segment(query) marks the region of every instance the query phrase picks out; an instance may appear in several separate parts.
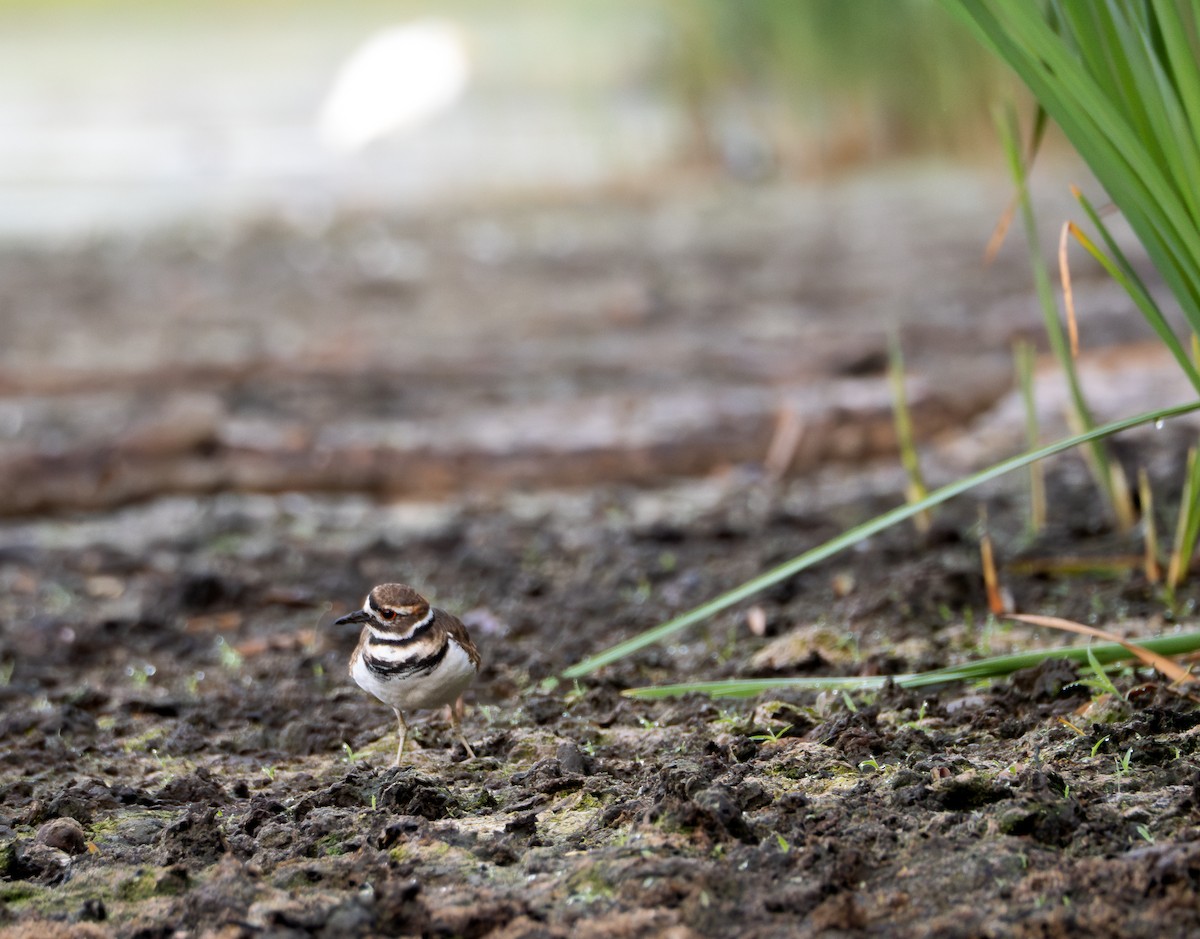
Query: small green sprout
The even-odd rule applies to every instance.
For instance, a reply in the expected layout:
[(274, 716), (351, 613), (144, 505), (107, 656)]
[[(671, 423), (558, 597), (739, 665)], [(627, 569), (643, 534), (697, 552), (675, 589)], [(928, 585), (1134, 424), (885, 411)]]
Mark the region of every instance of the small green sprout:
[(188, 695), (193, 698), (197, 696), (200, 682), (204, 680), (205, 676), (205, 671), (199, 670), (190, 674), (186, 680), (185, 685)]
[(218, 656), (221, 666), (231, 671), (236, 671), (240, 669), (244, 663), (243, 656), (234, 648), (225, 641), (224, 637), (218, 637), (216, 643)]
[(586, 694), (586, 690), (582, 687), (577, 679), (573, 680), (573, 688), (564, 695), (564, 703), (568, 705), (572, 705), (583, 699)]
[(776, 833), (776, 838), (778, 846), (783, 853), (789, 853), (790, 849), (790, 844), (786, 838), (780, 833)]
[(1132, 748), (1128, 748), (1124, 755), (1115, 759), (1115, 773), (1117, 781), (1117, 794), (1120, 795), (1124, 777), (1128, 775), (1130, 771), (1130, 764), (1132, 753)]
[(773, 732), (766, 728), (763, 733), (750, 736), (749, 740), (758, 741), (767, 741), (776, 742), (786, 734), (792, 728), (793, 724), (787, 724), (782, 726), (779, 730)]
[(1092, 649), (1088, 646), (1087, 651), (1088, 662), (1092, 677), (1082, 678), (1067, 687), (1085, 687), (1091, 689), (1099, 694), (1106, 693), (1120, 700), (1126, 700), (1125, 695), (1120, 692), (1113, 683), (1108, 673), (1100, 663)]

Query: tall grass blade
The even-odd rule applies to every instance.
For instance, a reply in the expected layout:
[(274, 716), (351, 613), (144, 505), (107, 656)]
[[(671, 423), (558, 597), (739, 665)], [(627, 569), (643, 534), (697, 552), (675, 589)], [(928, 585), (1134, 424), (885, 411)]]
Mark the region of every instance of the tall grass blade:
[[(1018, 340), (1014, 345), (1015, 368), (1024, 408), (1027, 449), (1032, 450), (1037, 448), (1039, 440), (1039, 427), (1033, 381), (1035, 357), (1034, 345), (1026, 340)], [(1047, 514), (1044, 470), (1041, 461), (1029, 465), (1030, 502), (1028, 526), (1031, 535), (1036, 535), (1045, 527)]]
[[(916, 447), (911, 414), (908, 407), (905, 385), (905, 370), (902, 350), (898, 337), (893, 337), (890, 344), (889, 357), (889, 377), (895, 430), (900, 458), (908, 478), (906, 495), (909, 502), (916, 502), (928, 497), (929, 491), (923, 476)], [(920, 534), (928, 532), (932, 524), (932, 514), (927, 511), (914, 515), (914, 526)]]
[(1174, 603), (1176, 589), (1180, 586), (1185, 578), (1193, 556), (1197, 539), (1200, 534), (1200, 463), (1196, 448), (1191, 448), (1188, 453), (1186, 477), (1180, 504), (1173, 549), (1169, 564), (1166, 586), (1170, 603)]
[(1138, 473), (1139, 495), (1143, 521), (1144, 555), (1143, 568), (1147, 580), (1151, 585), (1161, 582), (1162, 576), (1159, 558), (1158, 536), (1153, 497), (1153, 490), (1150, 484), (1148, 471), (1143, 466)]
[[(1076, 367), (1071, 343), (1063, 329), (1047, 265), (1043, 256), (1027, 180), (1027, 168), (1021, 156), (1020, 137), (1015, 114), (1010, 106), (999, 121), (1002, 142), (1008, 159), (1010, 172), (1017, 189), (1018, 202), (1026, 235), (1027, 248), (1049, 345), (1062, 370), (1067, 383), (1073, 414), (1079, 431), (1087, 432), (1096, 425), (1086, 401)], [(1124, 517), (1117, 504), (1118, 493), (1114, 488), (1107, 452), (1102, 440), (1095, 440), (1089, 446), (1089, 467), (1114, 517), (1124, 528)]]
[(1189, 356), (1188, 351), (1168, 322), (1146, 285), (1119, 247), (1092, 204), (1076, 187), (1072, 192), (1105, 243), (1108, 252), (1103, 251), (1076, 225), (1072, 223), (1068, 227), (1074, 237), (1127, 293), (1162, 342), (1172, 354), (1199, 394), (1200, 392), (1200, 375), (1195, 357)]
[[(1134, 654), (1116, 643), (1074, 647), (1052, 648), (987, 658), (926, 672), (884, 676), (804, 677), (761, 679), (738, 679), (721, 681), (684, 683), (628, 689), (621, 693), (631, 698), (652, 699), (674, 697), (690, 693), (700, 693), (715, 697), (751, 697), (768, 692), (793, 691), (866, 691), (881, 689), (891, 682), (900, 687), (916, 688), (955, 683), (982, 681), (1003, 677), (1021, 669), (1034, 667), (1048, 660), (1063, 659), (1081, 663), (1089, 661), (1089, 653), (1101, 665), (1135, 658)], [(1200, 631), (1145, 640), (1138, 644), (1142, 649), (1165, 656), (1183, 655), (1200, 650)]]

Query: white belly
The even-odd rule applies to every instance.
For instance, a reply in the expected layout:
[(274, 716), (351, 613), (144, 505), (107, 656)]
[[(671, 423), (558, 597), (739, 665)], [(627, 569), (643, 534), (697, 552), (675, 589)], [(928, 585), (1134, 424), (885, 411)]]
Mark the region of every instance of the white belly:
[[(403, 712), (415, 709), (437, 707), (452, 703), (465, 691), (475, 676), (475, 669), (465, 651), (455, 641), (450, 641), (446, 653), (436, 669), (427, 674), (387, 679), (376, 675), (368, 669), (362, 656), (356, 657), (351, 669), (351, 675), (358, 685), (386, 704)], [(403, 659), (404, 648), (372, 647), (371, 654), (376, 658), (386, 661), (390, 658)]]

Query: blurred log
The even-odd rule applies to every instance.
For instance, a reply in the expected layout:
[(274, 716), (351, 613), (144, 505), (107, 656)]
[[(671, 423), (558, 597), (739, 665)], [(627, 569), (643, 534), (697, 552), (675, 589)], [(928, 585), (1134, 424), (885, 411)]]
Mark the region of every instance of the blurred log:
[[(69, 413), (77, 440), (28, 427), (19, 439), (0, 446), (0, 514), (11, 515), (67, 509), (100, 509), (162, 495), (244, 491), (360, 491), (384, 498), (438, 498), (460, 493), (620, 482), (648, 484), (669, 478), (702, 476), (740, 464), (760, 465), (767, 456), (781, 407), (797, 415), (804, 429), (783, 472), (800, 473), (829, 462), (856, 463), (894, 452), (895, 442), (888, 385), (883, 377), (848, 377), (776, 386), (694, 386), (667, 394), (593, 394), (568, 400), (486, 406), (476, 403), (463, 414), (372, 420), (356, 416), (370, 411), (352, 400), (328, 402), (321, 410), (345, 416), (320, 420), (239, 415), (220, 393), (164, 390), (150, 396), (140, 384), (123, 400), (118, 390), (58, 392), (55, 413)], [(977, 362), (969, 377), (944, 375), (928, 382), (912, 381), (910, 404), (919, 438), (960, 427), (993, 404), (1010, 386), (1007, 367), (979, 368)], [(96, 440), (100, 428), (112, 429), (107, 440)], [(304, 383), (294, 372), (287, 381)], [(42, 412), (41, 424), (54, 423)]]

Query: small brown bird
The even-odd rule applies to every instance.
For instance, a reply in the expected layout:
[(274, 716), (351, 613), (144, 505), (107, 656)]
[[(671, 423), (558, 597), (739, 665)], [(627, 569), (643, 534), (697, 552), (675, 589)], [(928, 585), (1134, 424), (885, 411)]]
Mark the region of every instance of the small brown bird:
[(481, 657), (461, 620), (442, 610), (430, 607), (428, 601), (408, 585), (382, 584), (371, 589), (362, 609), (337, 620), (334, 625), (363, 624), (360, 640), (350, 660), (349, 673), (356, 683), (393, 709), (398, 719), (399, 743), (394, 765), (401, 765), (407, 733), (405, 711), (449, 705), (452, 728), (472, 759), (476, 755), (461, 731), (462, 695), (479, 671)]

